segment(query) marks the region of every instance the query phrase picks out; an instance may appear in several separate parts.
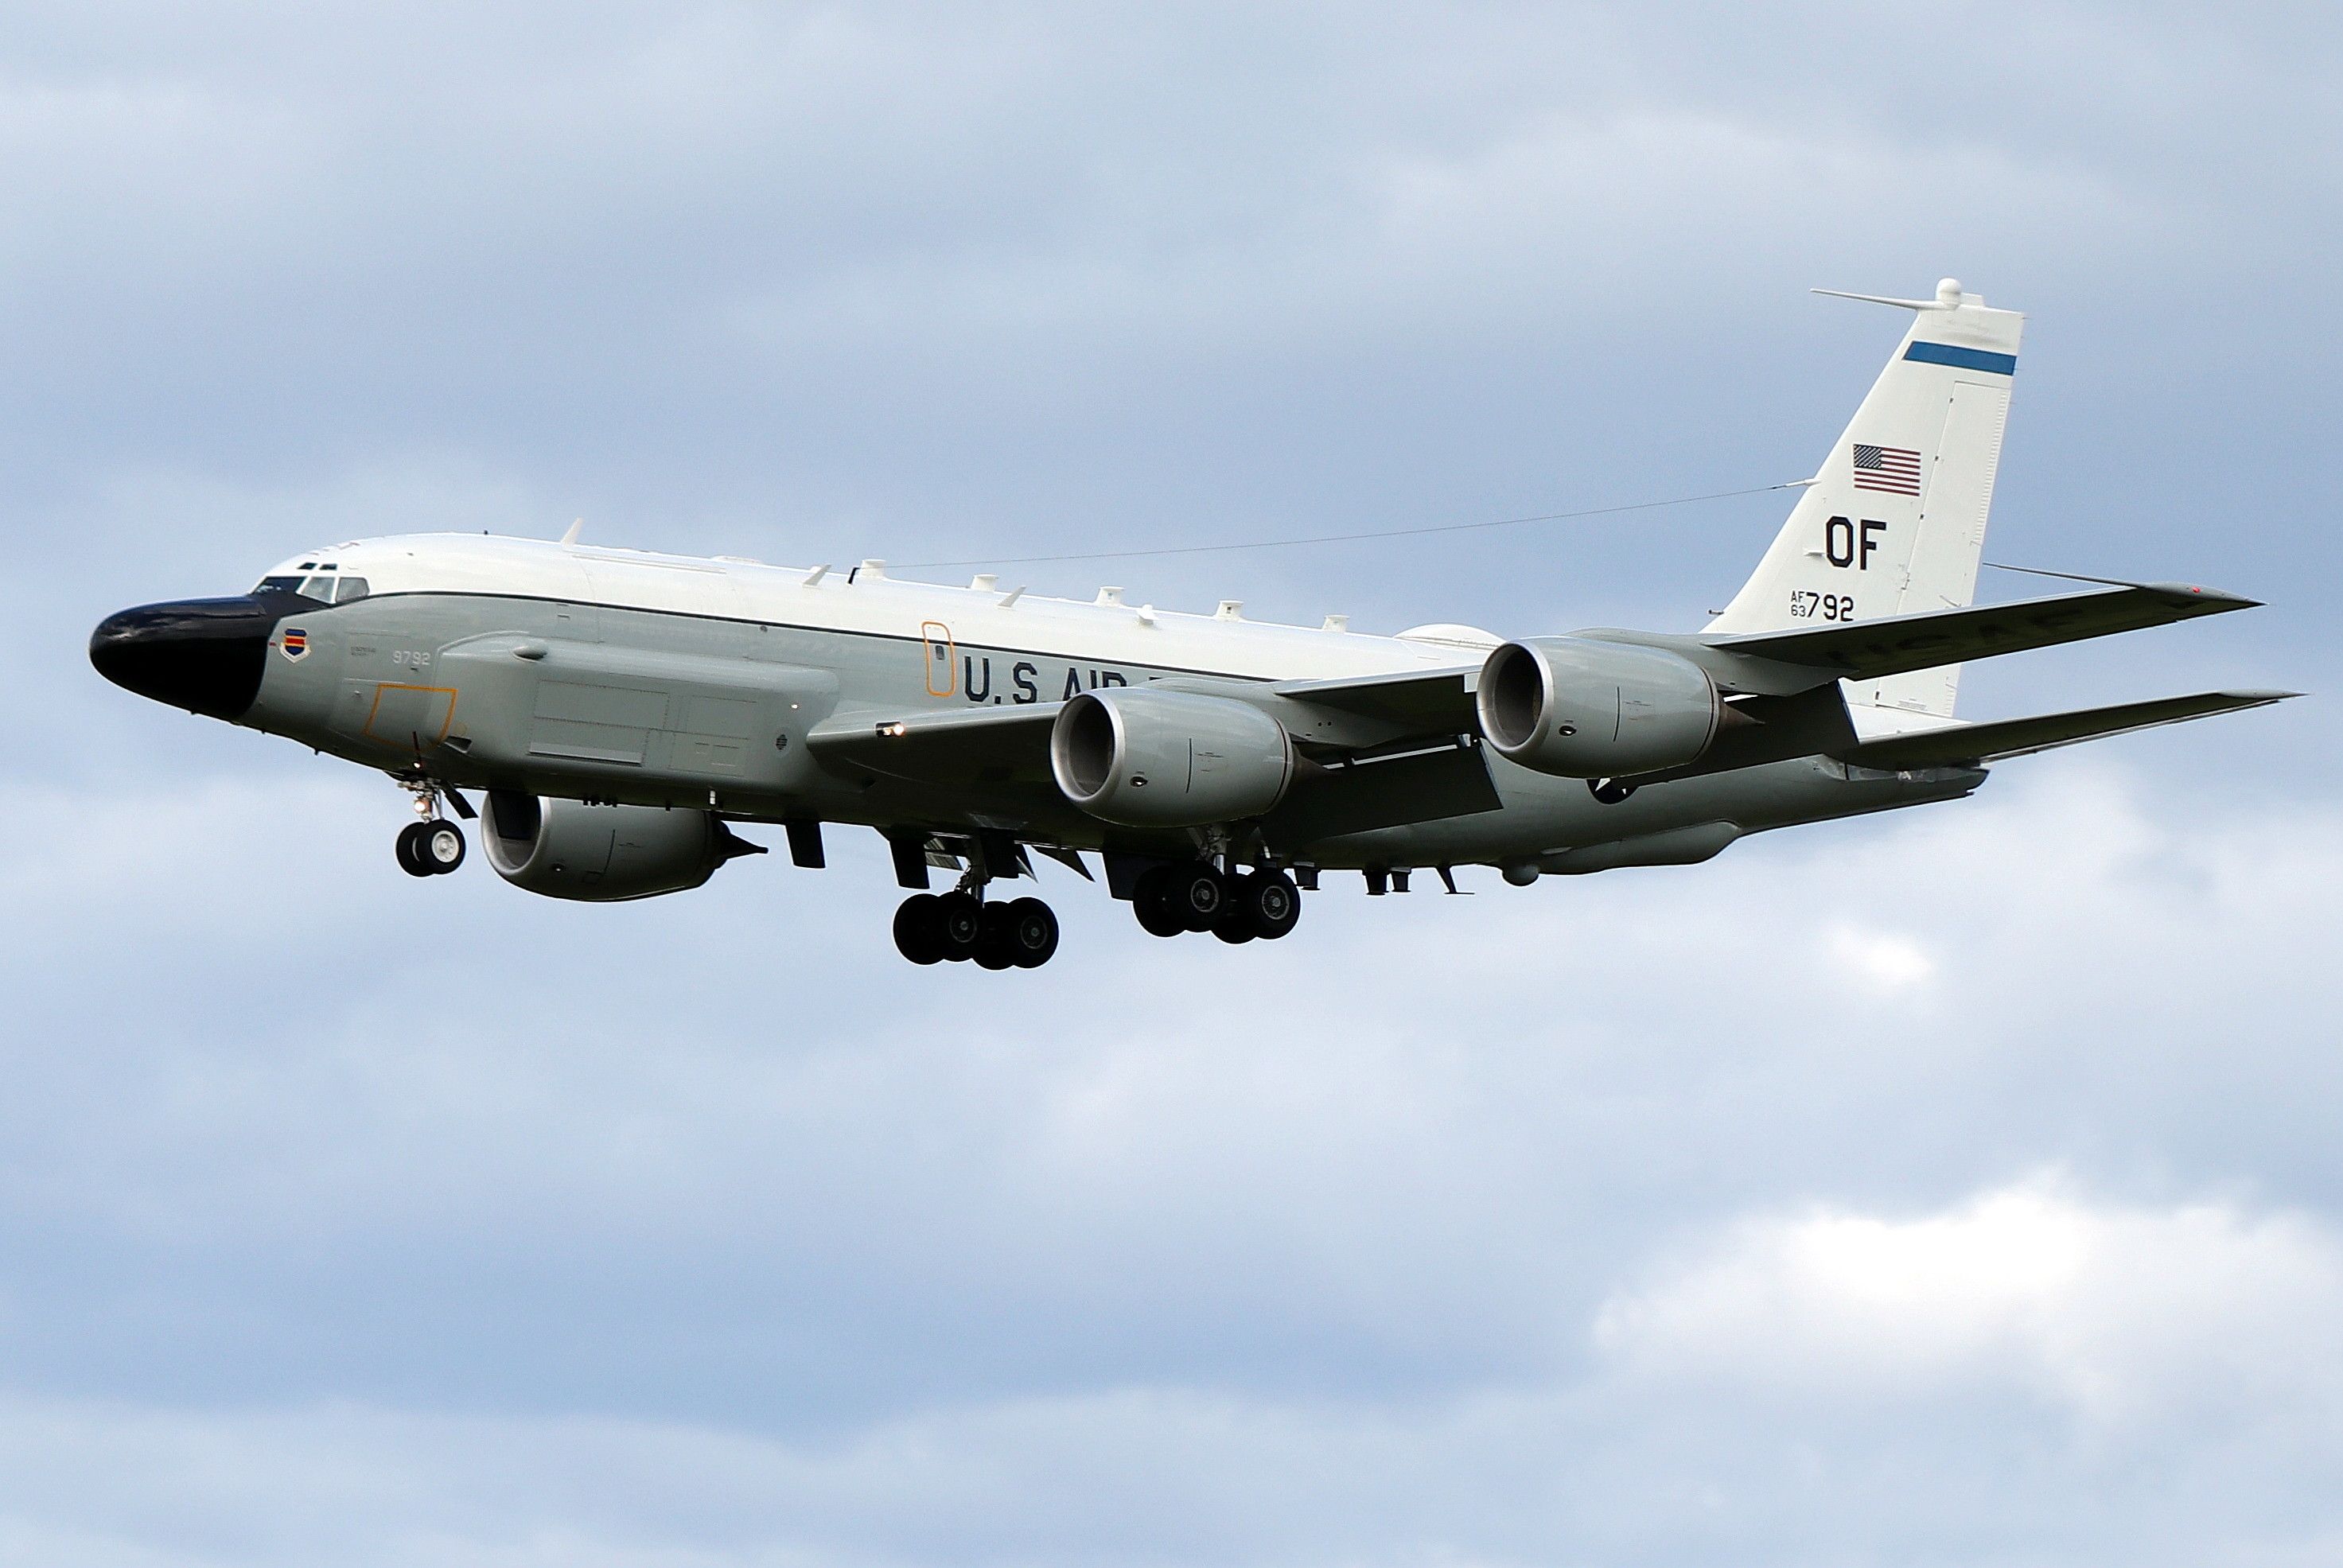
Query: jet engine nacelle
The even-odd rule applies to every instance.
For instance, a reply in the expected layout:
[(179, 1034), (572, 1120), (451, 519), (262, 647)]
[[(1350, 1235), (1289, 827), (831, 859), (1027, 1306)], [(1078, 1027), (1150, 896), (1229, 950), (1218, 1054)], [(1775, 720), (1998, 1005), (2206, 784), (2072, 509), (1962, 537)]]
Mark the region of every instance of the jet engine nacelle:
[(1724, 716), (1720, 696), (1707, 674), (1682, 657), (1661, 649), (1576, 638), (1553, 638), (1507, 643), (1491, 653), (1480, 675), (1475, 702), (1483, 733), (1493, 749), (1512, 761), (1547, 774), (1586, 779), (1630, 777), (1691, 763), (1707, 749)]
[(505, 879), (535, 894), (584, 901), (619, 901), (689, 890), (703, 885), (724, 862), (737, 854), (759, 852), (706, 810), (628, 805), (603, 805), (494, 789), (488, 793), (482, 836), (491, 865)]
[(1051, 749), (1053, 774), (1061, 790), (1077, 807), (1108, 822), (1138, 827), (1202, 826), (1259, 817), (1278, 804), (1293, 775), (1293, 750), (1284, 728), (1261, 709), (1228, 699), (1142, 688), (1109, 688), (1071, 698), (1054, 722)]

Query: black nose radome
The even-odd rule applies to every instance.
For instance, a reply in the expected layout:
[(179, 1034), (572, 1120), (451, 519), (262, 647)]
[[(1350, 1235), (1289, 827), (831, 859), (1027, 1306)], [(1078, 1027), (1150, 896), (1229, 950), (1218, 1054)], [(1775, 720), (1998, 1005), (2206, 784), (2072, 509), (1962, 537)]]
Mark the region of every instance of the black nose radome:
[(247, 711), (257, 695), (272, 630), (287, 608), (274, 595), (180, 601), (146, 606), (116, 613), (101, 623), (91, 637), (90, 656), (94, 667), (111, 682), (155, 700), (220, 719), (234, 719)]

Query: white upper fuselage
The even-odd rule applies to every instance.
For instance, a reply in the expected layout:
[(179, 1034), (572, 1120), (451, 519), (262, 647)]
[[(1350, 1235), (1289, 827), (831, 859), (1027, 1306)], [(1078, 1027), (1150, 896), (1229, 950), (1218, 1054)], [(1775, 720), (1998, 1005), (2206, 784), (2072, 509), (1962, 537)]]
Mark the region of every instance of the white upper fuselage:
[(1440, 625), (1390, 638), (1123, 604), (1017, 595), (995, 586), (957, 587), (889, 578), (877, 563), (822, 572), (728, 558), (692, 558), (620, 548), (480, 535), (424, 534), (350, 542), (296, 557), (271, 570), (271, 576), (304, 576), (322, 563), (367, 581), (369, 594), (451, 594), (539, 598), (869, 636), (948, 639), (953, 643), (1258, 679), (1327, 678), (1476, 664), (1500, 639), (1470, 628)]

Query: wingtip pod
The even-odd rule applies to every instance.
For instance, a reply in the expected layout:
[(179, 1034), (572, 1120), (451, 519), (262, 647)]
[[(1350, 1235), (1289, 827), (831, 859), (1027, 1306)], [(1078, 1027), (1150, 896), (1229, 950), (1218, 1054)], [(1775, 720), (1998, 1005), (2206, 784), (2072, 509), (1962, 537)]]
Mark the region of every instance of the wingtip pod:
[(2200, 585), (2167, 581), (2141, 584), (2142, 588), (2179, 603), (2197, 603), (2207, 607), (2207, 614), (2261, 607), (2265, 602), (2219, 589)]

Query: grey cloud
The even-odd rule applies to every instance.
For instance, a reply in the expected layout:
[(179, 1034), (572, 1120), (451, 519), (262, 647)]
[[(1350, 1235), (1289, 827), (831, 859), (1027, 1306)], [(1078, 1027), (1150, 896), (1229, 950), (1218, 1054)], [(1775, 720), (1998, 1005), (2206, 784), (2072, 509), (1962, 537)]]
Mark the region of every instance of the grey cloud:
[[(887, 894), (869, 848), (817, 880), (751, 862), (692, 901), (602, 910), (530, 905), (483, 876), (422, 896), (377, 852), (359, 782), (108, 812), (145, 831), (94, 851), (62, 831), (16, 874), (11, 982), (23, 1000), (10, 1222), (34, 1268), (17, 1329), (105, 1380), (259, 1378), (283, 1394), (418, 1385), (499, 1405), (649, 1401), (742, 1420), (851, 1422), (938, 1389), (999, 1390), (1119, 1375), (1353, 1393), (1473, 1388), (1569, 1363), (1566, 1333), (1644, 1241), (1729, 1205), (1822, 1191), (1941, 1202), (2051, 1158), (2126, 1171), (2157, 1194), (2155, 1153), (2292, 1201), (2330, 1201), (2313, 973), (2331, 917), (2336, 824), (2295, 808), (2194, 846), (2117, 784), (2084, 769), (1927, 821), (1747, 846), (1699, 879), (1616, 879), (1393, 909), (1332, 892), (1314, 908), (1305, 967), (1156, 946), (1101, 909), (1077, 925), (1075, 977), (998, 1012), (955, 972), (809, 984), (860, 945), (878, 962)], [(151, 959), (102, 984), (47, 984), (95, 929)], [(149, 1296), (173, 1330), (144, 1342), (84, 1304)], [(632, 1323), (675, 1322), (680, 1338), (638, 1346)], [(1875, 941), (1904, 943), (1925, 964), (1876, 963)], [(218, 1336), (225, 1360), (163, 1370)], [(2274, 866), (2254, 846), (2273, 837), (2296, 847)]]
[[(638, 1562), (1685, 1561), (1728, 1550), (1743, 1561), (1796, 1562), (1839, 1554), (1952, 1563), (2049, 1553), (2155, 1563), (2312, 1561), (2331, 1543), (2331, 1526), (2300, 1499), (2333, 1481), (2336, 1386), (2318, 1331), (2338, 1304), (2337, 1237), (2318, 1223), (2201, 1203), (2162, 1209), (2100, 1203), (2021, 1186), (1937, 1216), (1752, 1217), (1726, 1277), (1687, 1275), (1595, 1321), (1604, 1354), (1584, 1375), (1396, 1405), (1140, 1385), (941, 1406), (811, 1439), (642, 1420), (423, 1415), (348, 1406), (206, 1414), (19, 1399), (0, 1407), (15, 1535), (81, 1559), (192, 1561), (204, 1547), (233, 1561)], [(1652, 1363), (1689, 1349), (1705, 1378)], [(1764, 1390), (1719, 1398), (1718, 1377)], [(1870, 1342), (1843, 1344), (1853, 1314)]]

